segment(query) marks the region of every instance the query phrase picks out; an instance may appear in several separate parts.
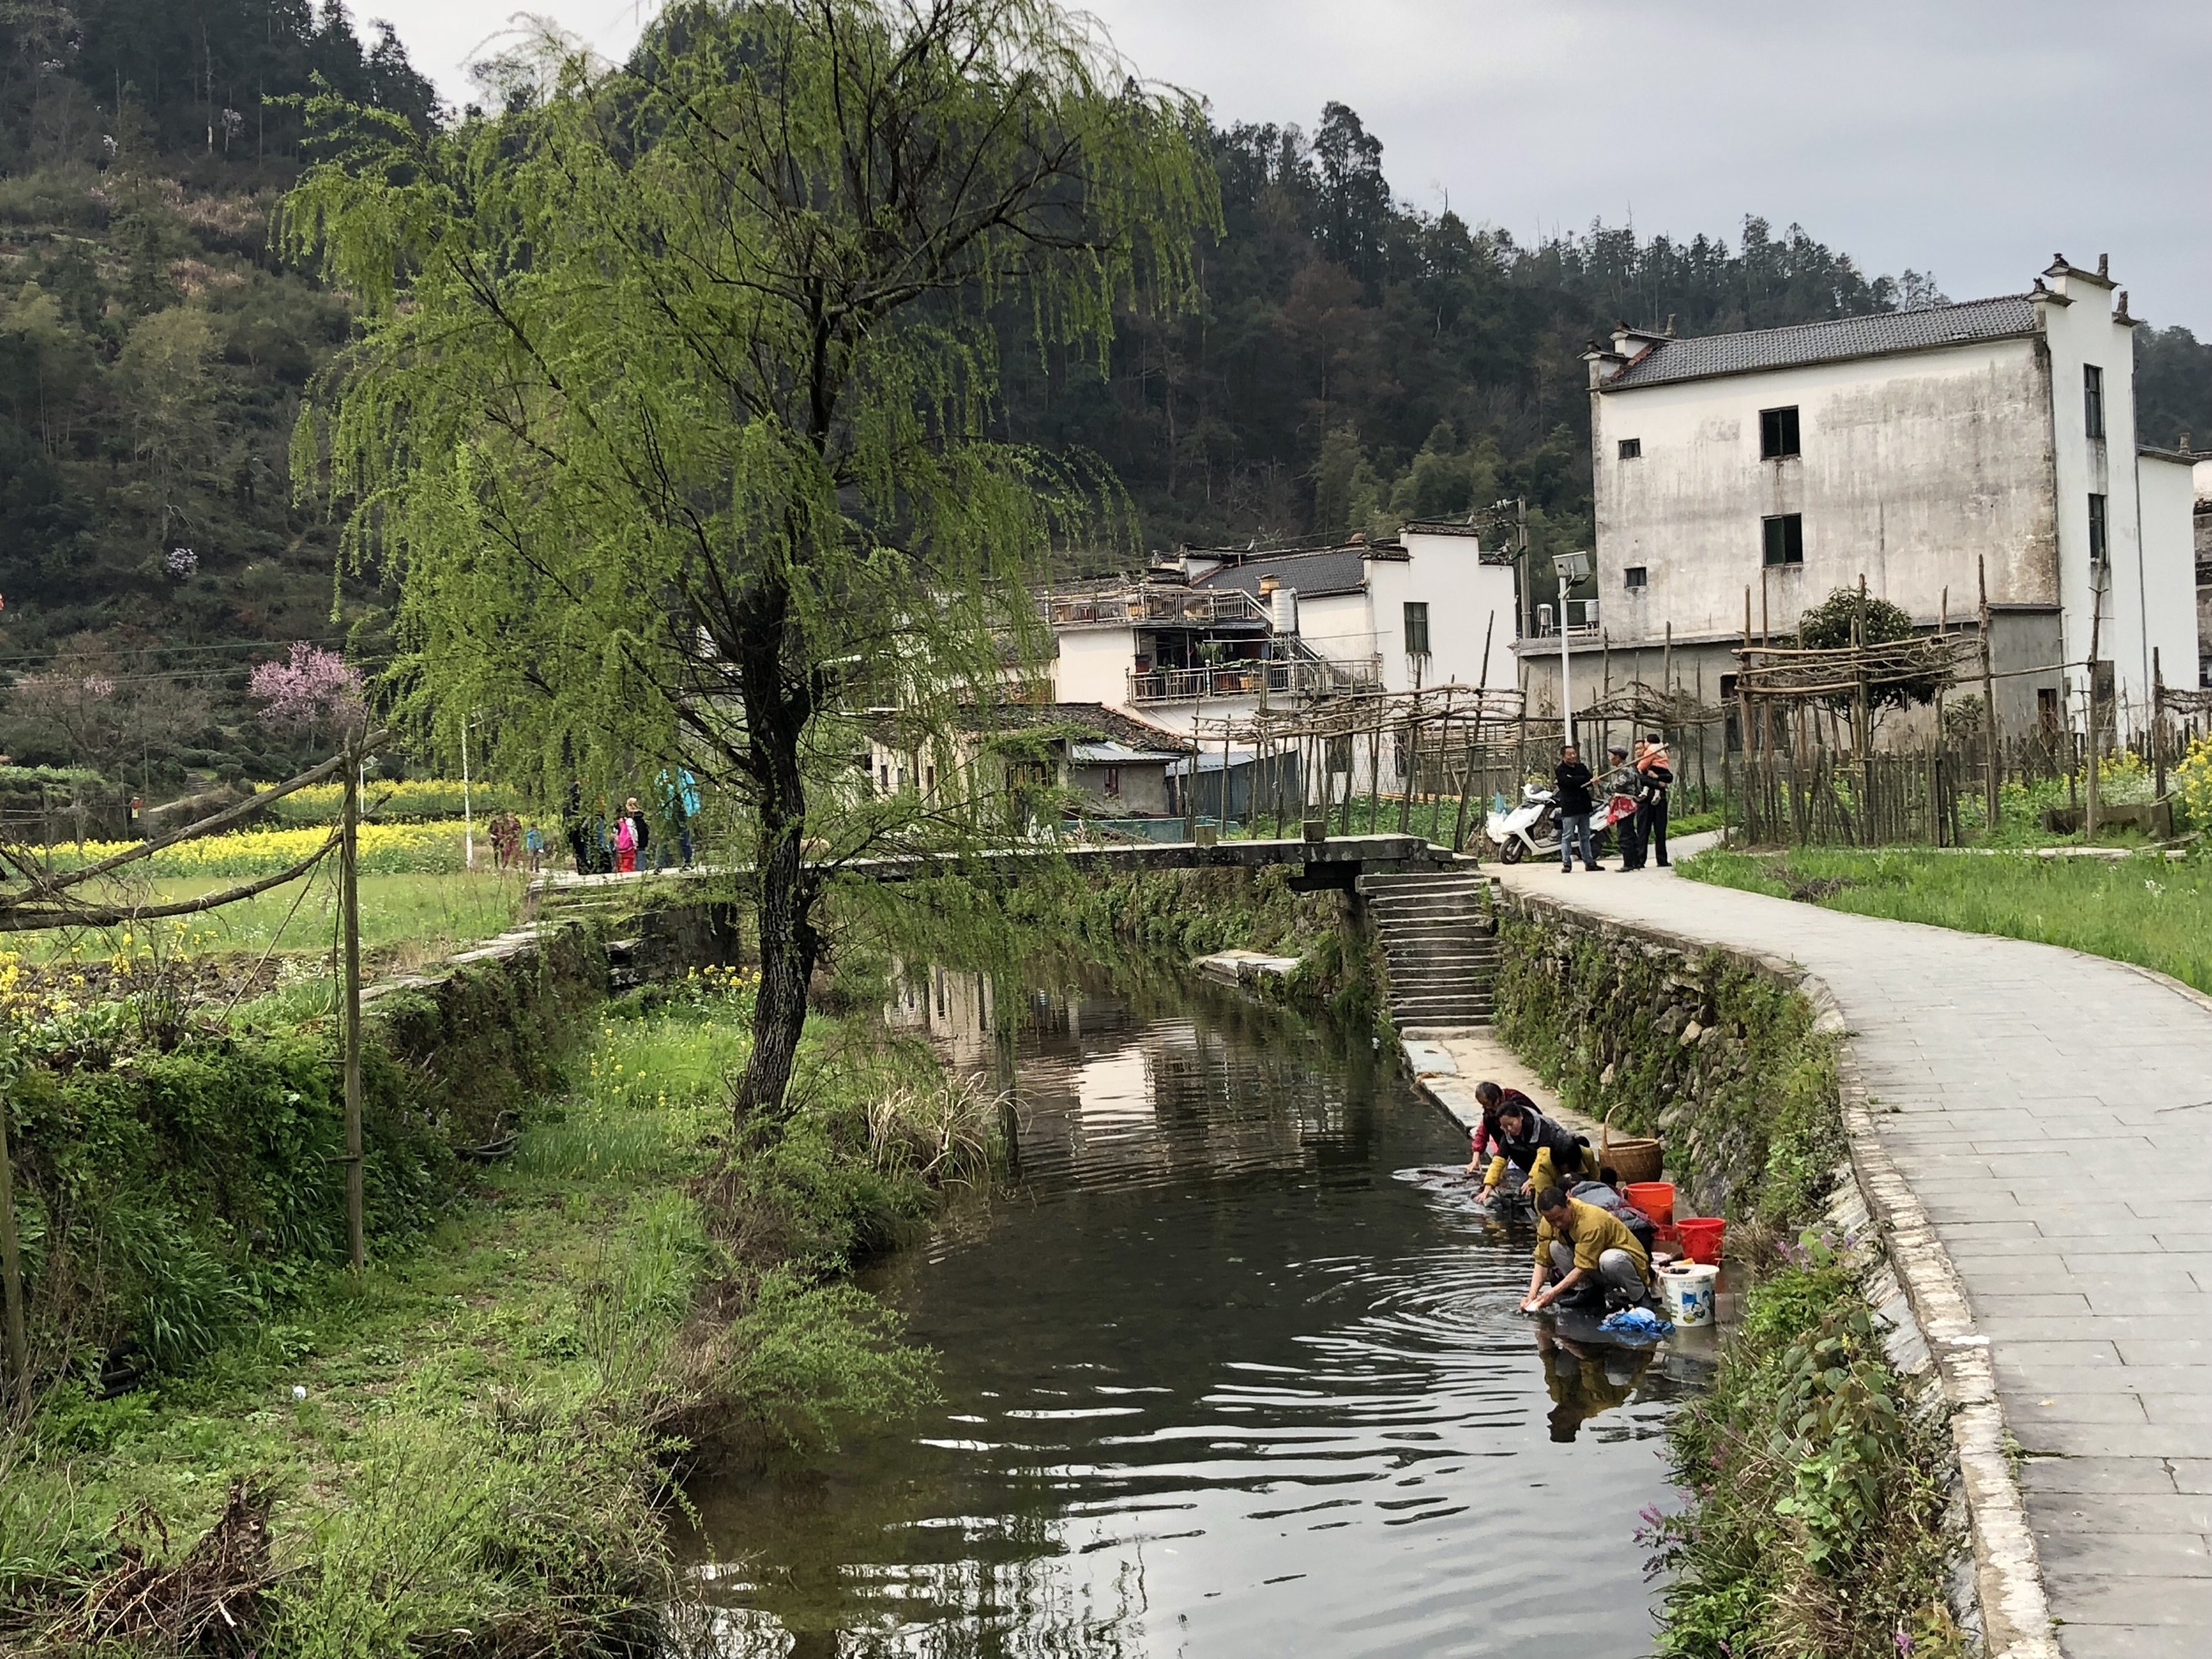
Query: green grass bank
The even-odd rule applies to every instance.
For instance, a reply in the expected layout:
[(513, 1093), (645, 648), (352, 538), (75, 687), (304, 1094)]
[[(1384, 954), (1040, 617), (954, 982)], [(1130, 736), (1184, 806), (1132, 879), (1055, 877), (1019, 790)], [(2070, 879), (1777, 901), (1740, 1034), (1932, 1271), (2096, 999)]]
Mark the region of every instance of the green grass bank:
[(1677, 866), (1683, 877), (1857, 914), (2027, 939), (2138, 963), (2212, 993), (2212, 859), (2044, 857), (2024, 854), (1806, 848), (1777, 855), (1710, 850)]
[(8, 1444), (0, 1480), (0, 1626), (12, 1640), (125, 1652), (189, 1650), (234, 1618), (264, 1656), (617, 1652), (650, 1638), (652, 1610), (676, 1590), (665, 1529), (677, 1474), (701, 1458), (749, 1460), (828, 1444), (843, 1415), (895, 1412), (929, 1388), (927, 1357), (902, 1346), (894, 1319), (842, 1279), (851, 1265), (925, 1225), (948, 1188), (985, 1178), (997, 1152), (993, 1103), (949, 1085), (927, 1050), (891, 1042), (866, 1022), (822, 1018), (809, 1026), (793, 1122), (775, 1140), (735, 1136), (726, 1112), (727, 1079), (744, 1057), (751, 992), (742, 975), (708, 972), (670, 992), (649, 990), (587, 1017), (564, 1085), (536, 1098), (510, 1159), (472, 1172), (415, 1236), (389, 1242), (363, 1278), (318, 1265), (207, 1352), (112, 1400), (85, 1381), (61, 1383)]

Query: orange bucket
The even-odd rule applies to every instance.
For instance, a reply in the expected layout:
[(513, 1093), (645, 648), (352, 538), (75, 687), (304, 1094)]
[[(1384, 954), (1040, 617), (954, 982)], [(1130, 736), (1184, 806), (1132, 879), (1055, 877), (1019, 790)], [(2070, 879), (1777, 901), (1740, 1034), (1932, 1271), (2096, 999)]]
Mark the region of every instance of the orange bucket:
[(1692, 1261), (1717, 1267), (1722, 1263), (1723, 1238), (1726, 1224), (1724, 1219), (1717, 1218), (1685, 1218), (1676, 1224), (1683, 1249)]
[(1629, 1182), (1624, 1187), (1624, 1195), (1628, 1202), (1641, 1211), (1657, 1226), (1671, 1225), (1674, 1217), (1674, 1186), (1668, 1182)]

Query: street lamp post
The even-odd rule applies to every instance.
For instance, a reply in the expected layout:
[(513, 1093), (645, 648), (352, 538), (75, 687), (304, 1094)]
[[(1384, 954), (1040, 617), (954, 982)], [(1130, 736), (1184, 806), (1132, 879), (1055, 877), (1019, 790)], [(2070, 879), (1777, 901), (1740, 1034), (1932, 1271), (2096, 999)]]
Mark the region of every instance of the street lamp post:
[(1586, 550), (1555, 555), (1553, 563), (1559, 586), (1558, 623), (1561, 641), (1563, 744), (1574, 744), (1570, 646), (1567, 606), (1570, 585), (1589, 575), (1591, 568), (1591, 556)]

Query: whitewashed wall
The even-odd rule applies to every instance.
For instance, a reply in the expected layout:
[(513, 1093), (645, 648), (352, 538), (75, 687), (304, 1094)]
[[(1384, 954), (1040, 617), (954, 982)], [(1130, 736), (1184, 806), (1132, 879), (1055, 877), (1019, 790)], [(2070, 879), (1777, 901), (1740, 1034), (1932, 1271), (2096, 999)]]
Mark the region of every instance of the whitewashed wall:
[(1052, 680), (1054, 700), (1063, 702), (1095, 702), (1117, 708), (1126, 705), (1128, 696), (1127, 676), (1135, 665), (1135, 629), (1124, 626), (1086, 626), (1061, 629), (1057, 634)]
[(2146, 634), (2137, 648), (2158, 653), (2157, 665), (2169, 687), (2185, 688), (2196, 684), (2203, 645), (2194, 579), (2194, 491), (2189, 463), (2159, 456), (2143, 456), (2138, 463), (2142, 520), (2142, 550), (2147, 588)]
[(1421, 669), (1422, 684), (1432, 685), (1452, 682), (1475, 687), (1483, 682), (1485, 629), (1491, 629), (1488, 684), (1507, 688), (1516, 684), (1511, 648), (1516, 625), (1512, 568), (1481, 563), (1474, 538), (1407, 531), (1401, 538), (1409, 556), (1402, 564), (1376, 561), (1368, 567), (1384, 683), (1389, 690), (1405, 690), (1413, 685), (1413, 664), (1404, 652), (1403, 608), (1407, 602), (1425, 602), (1429, 607), (1430, 658)]
[[(1592, 394), (1600, 607), (1616, 644), (1658, 636), (1670, 619), (1678, 642), (1741, 635), (1747, 587), (1757, 626), (1764, 570), (1765, 612), (1774, 631), (1792, 630), (1800, 612), (1865, 575), (1870, 592), (1932, 622), (1948, 587), (1954, 616), (1973, 608), (1977, 557), (1987, 559), (1992, 600), (2050, 604), (2057, 599), (2048, 380), (2034, 341), (2022, 339)], [(1800, 567), (1764, 568), (1761, 520), (1790, 512), (1803, 514), (1806, 562)], [(1761, 460), (1759, 412), (1789, 405), (1800, 410), (1801, 456)], [(1624, 571), (1644, 567), (1649, 586), (1628, 590)], [(1640, 440), (1640, 459), (1619, 459), (1618, 442)]]

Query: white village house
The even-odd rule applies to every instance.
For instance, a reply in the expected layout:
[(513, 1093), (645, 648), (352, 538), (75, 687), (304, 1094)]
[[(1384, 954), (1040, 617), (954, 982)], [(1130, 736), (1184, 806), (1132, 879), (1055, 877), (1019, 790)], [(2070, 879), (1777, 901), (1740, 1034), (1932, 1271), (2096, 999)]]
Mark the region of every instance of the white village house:
[[(1185, 735), (1269, 708), (1287, 709), (1312, 699), (1376, 689), (1391, 693), (1447, 684), (1507, 688), (1515, 684), (1516, 576), (1510, 553), (1485, 551), (1468, 524), (1414, 522), (1388, 541), (1288, 549), (1192, 550), (1142, 577), (1055, 589), (1044, 601), (1055, 641), (1049, 669), (1054, 701), (1108, 704)], [(1200, 755), (1201, 799), (1219, 786), (1202, 776), (1222, 764), (1218, 750)], [(1395, 787), (1395, 756), (1385, 747), (1382, 787)], [(1231, 773), (1250, 762), (1249, 752), (1231, 750)], [(1231, 783), (1231, 813), (1239, 811), (1244, 785)]]
[[(2094, 272), (2057, 258), (2025, 294), (1783, 328), (1693, 338), (1623, 327), (1589, 356), (1595, 488), (1596, 622), (1569, 633), (1577, 706), (1634, 676), (1657, 684), (1664, 650), (1674, 684), (1724, 701), (1746, 625), (1784, 641), (1801, 612), (1860, 580), (1926, 627), (1975, 623), (1979, 568), (1985, 568), (2003, 726), (2085, 729), (2093, 625), (2124, 736), (2146, 717), (2154, 670), (2177, 686), (2198, 678), (2191, 457), (2139, 445), (2136, 430), (2131, 318), (2101, 258)], [(1532, 711), (1557, 708), (1561, 641), (1549, 636), (1520, 642)]]

